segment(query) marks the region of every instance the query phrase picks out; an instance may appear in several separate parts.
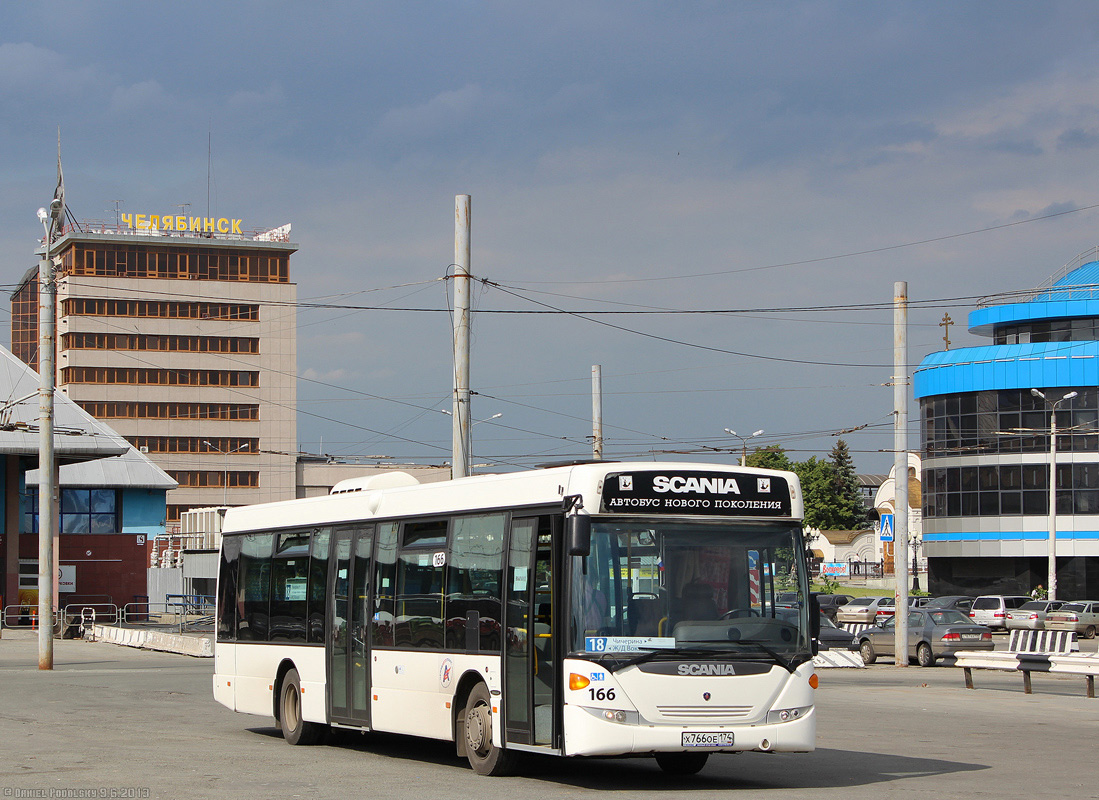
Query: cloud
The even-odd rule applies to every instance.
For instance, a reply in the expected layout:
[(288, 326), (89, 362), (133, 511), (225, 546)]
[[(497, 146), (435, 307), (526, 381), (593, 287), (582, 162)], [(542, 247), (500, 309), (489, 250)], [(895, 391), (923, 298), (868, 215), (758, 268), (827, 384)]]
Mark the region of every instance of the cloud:
[(1057, 140), (1057, 147), (1058, 151), (1064, 151), (1076, 149), (1091, 149), (1099, 145), (1099, 130), (1095, 129), (1086, 130), (1079, 128), (1075, 128), (1061, 133)]
[(228, 107), (234, 110), (240, 110), (244, 111), (283, 105), (286, 100), (286, 94), (280, 82), (273, 82), (264, 91), (251, 91), (245, 90), (239, 91), (230, 96), (227, 101)]
[(25, 42), (0, 44), (0, 92), (27, 92), (37, 94), (68, 95), (93, 85), (96, 81), (95, 71), (89, 68), (72, 69), (66, 65), (66, 59), (56, 51)]
[(472, 120), (480, 112), (484, 111), (493, 103), (478, 84), (469, 84), (457, 90), (442, 92), (424, 103), (392, 109), (383, 115), (378, 130), (385, 135), (396, 137), (430, 137)]
[(154, 110), (169, 109), (172, 105), (172, 99), (158, 82), (149, 80), (127, 86), (121, 86), (114, 89), (111, 95), (111, 108), (115, 111), (141, 111), (148, 112)]

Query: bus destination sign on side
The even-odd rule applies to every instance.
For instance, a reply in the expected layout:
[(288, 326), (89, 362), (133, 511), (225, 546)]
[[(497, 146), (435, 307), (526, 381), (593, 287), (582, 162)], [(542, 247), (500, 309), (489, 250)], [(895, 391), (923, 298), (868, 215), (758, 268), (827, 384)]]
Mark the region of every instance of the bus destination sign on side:
[(780, 477), (738, 473), (695, 471), (644, 471), (625, 473), (613, 473), (606, 476), (602, 490), (601, 509), (604, 513), (640, 513), (733, 516), (785, 517), (791, 514), (790, 492), (786, 480)]

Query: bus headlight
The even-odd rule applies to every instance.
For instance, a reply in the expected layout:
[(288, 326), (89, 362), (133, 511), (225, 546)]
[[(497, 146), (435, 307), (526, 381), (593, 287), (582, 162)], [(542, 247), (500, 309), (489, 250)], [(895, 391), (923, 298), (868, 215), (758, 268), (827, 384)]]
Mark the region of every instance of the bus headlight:
[(620, 724), (629, 724), (636, 725), (640, 723), (639, 713), (636, 711), (632, 711), (612, 709), (603, 709), (584, 707), (586, 712), (604, 721)]
[(812, 708), (812, 706), (801, 707), (786, 709), (780, 709), (769, 711), (767, 718), (767, 723), (772, 724), (793, 721), (804, 717)]

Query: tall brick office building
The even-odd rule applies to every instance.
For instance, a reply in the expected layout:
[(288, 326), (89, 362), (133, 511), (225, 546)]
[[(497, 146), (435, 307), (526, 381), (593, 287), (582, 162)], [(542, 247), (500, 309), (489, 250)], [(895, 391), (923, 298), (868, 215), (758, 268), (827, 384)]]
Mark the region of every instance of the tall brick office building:
[[(289, 242), (289, 227), (258, 234), (242, 232), (240, 220), (123, 215), (120, 225), (88, 224), (67, 227), (52, 248), (58, 268), (57, 313), (57, 388), (90, 414), (104, 421), (174, 478), (180, 486), (168, 492), (168, 521), (178, 520), (180, 511), (196, 506), (240, 505), (295, 497), (296, 423), (296, 285), (290, 282), (290, 256), (298, 249)], [(27, 272), (12, 296), (12, 352), (25, 363), (38, 369), (38, 266)]]

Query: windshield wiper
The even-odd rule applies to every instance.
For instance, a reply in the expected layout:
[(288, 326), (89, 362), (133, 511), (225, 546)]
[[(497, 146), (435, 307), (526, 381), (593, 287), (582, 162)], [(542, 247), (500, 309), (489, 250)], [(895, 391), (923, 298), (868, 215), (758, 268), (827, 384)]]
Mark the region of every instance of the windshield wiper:
[[(628, 667), (651, 661), (663, 656), (671, 658), (685, 657), (717, 656), (723, 658), (735, 657), (739, 654), (726, 651), (705, 648), (655, 648), (646, 652), (619, 661), (615, 658), (615, 654), (600, 654), (594, 658), (586, 653), (584, 657), (605, 665), (608, 671), (613, 673)], [(719, 640), (714, 643), (727, 643), (727, 640)], [(612, 660), (611, 664), (605, 664), (605, 660)]]
[(755, 640), (749, 640), (732, 641), (726, 640), (701, 640), (701, 643), (717, 644), (751, 645), (756, 647), (771, 657), (775, 663), (782, 667), (792, 674), (795, 672), (795, 668), (790, 660), (788, 660), (775, 650)]

